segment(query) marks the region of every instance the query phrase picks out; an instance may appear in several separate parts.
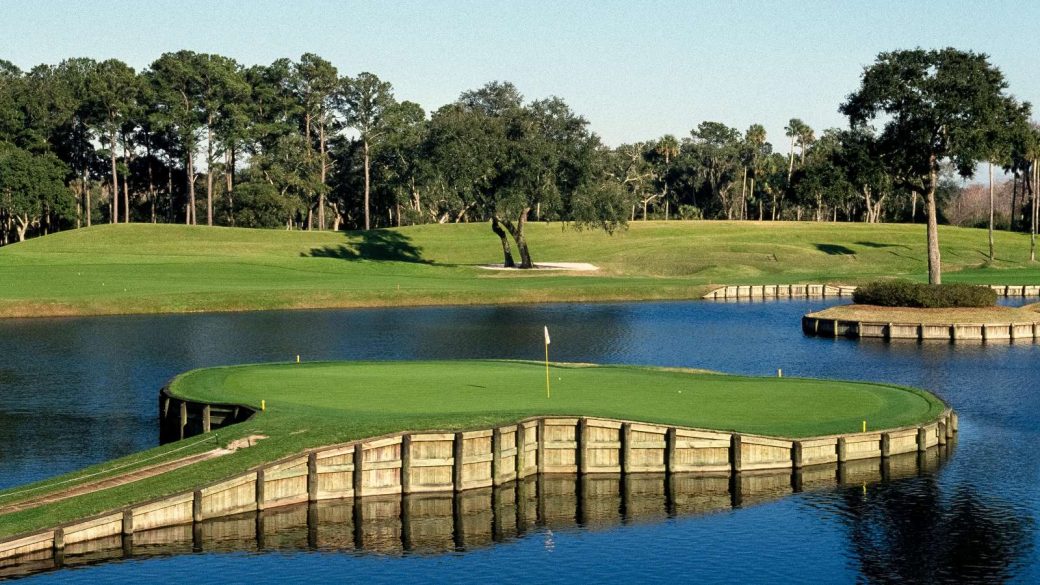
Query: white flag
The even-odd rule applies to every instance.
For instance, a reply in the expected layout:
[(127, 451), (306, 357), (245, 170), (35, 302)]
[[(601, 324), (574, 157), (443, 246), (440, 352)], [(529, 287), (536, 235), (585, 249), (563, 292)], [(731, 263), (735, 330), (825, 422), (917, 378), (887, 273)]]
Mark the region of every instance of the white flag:
[(545, 326), (544, 329), (545, 344), (548, 345), (550, 344), (550, 339), (549, 332), (547, 326)]

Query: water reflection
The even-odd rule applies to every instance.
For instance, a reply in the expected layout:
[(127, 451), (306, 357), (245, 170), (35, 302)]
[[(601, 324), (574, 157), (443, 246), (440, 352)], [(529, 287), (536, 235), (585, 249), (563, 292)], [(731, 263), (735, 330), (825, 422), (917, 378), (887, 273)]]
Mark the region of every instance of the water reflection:
[(849, 535), (849, 541), (861, 574), (873, 583), (999, 583), (1010, 581), (1032, 552), (1035, 535), (1033, 519), (1000, 499), (962, 485), (945, 492), (934, 476), (927, 474), (912, 480), (816, 494), (807, 503), (814, 508), (837, 512)]
[[(887, 459), (818, 466), (796, 471), (706, 475), (700, 474), (546, 474), (503, 486), (452, 493), (431, 493), (317, 502), (203, 521), (195, 524), (160, 528), (69, 545), (60, 553), (43, 552), (0, 562), (0, 577), (11, 577), (113, 561), (195, 553), (298, 551), (329, 551), (397, 556), (428, 555), (471, 551), (524, 538), (534, 532), (545, 537), (545, 547), (553, 547), (555, 535), (575, 531), (595, 532), (623, 525), (654, 524), (670, 519), (693, 517), (771, 502), (797, 492), (883, 483), (893, 489), (909, 478), (933, 475), (950, 455), (953, 444), (920, 454), (906, 454)], [(878, 523), (877, 515), (867, 512), (853, 522)]]

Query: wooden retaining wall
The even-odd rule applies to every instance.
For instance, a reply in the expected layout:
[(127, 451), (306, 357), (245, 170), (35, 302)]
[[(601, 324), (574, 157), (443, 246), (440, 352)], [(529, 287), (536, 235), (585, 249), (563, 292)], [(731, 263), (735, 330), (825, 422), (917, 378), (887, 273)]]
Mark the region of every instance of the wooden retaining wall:
[(802, 329), (805, 334), (823, 337), (876, 338), (891, 340), (895, 339), (956, 341), (1004, 341), (1025, 340), (1032, 341), (1040, 338), (1040, 322), (1016, 323), (974, 323), (940, 324), (905, 323), (890, 322), (886, 323), (819, 318), (807, 315), (802, 317)]
[[(359, 505), (361, 539), (370, 542), (385, 529), (374, 518), (408, 513), (420, 519), (425, 513), (421, 509), (401, 510), (402, 496), (472, 492), (505, 485), (533, 476), (621, 477), (629, 489), (638, 491), (659, 483), (655, 478), (678, 474), (733, 475), (746, 492), (769, 493), (768, 480), (754, 477), (761, 473), (781, 475), (818, 466), (888, 458), (907, 453), (919, 453), (947, 443), (957, 430), (957, 414), (948, 409), (934, 422), (913, 427), (803, 439), (788, 439), (586, 417), (541, 417), (491, 429), (459, 432), (408, 432), (316, 449), (261, 466), (246, 473), (184, 493), (128, 507), (0, 543), (0, 559), (21, 558), (90, 541), (120, 537), (181, 525), (199, 525), (215, 519), (321, 501), (352, 499)], [(562, 483), (559, 490), (577, 489)], [(517, 494), (518, 507), (525, 496)]]
[[(804, 284), (784, 284), (782, 285), (735, 285), (719, 287), (703, 295), (702, 299), (714, 299), (718, 300), (737, 299), (742, 300), (788, 298), (818, 298), (851, 297), (858, 287), (847, 285)], [(998, 296), (1007, 297), (1031, 297), (1040, 296), (1040, 285), (991, 285), (990, 288), (995, 291)]]
[[(397, 555), (402, 553), (437, 554), (471, 550), (522, 537), (536, 525), (559, 529), (604, 530), (627, 524), (659, 521), (668, 517), (700, 515), (769, 502), (793, 493), (844, 486), (858, 486), (933, 472), (951, 452), (945, 445), (922, 452), (896, 454), (889, 457), (827, 463), (789, 469), (732, 474), (674, 473), (607, 473), (538, 475), (492, 487), (477, 488), (461, 492), (447, 491), (306, 502), (239, 514), (162, 527), (144, 528), (148, 514), (164, 508), (140, 506), (133, 511), (137, 524), (132, 533), (119, 532), (119, 515), (109, 515), (65, 527), (65, 546), (55, 551), (49, 538), (22, 538), (23, 553), (0, 560), (0, 579), (109, 560), (207, 552), (302, 550), (345, 550)], [(186, 502), (190, 516), (192, 499), (171, 503), (173, 509), (182, 510)], [(803, 441), (804, 455), (815, 447)]]

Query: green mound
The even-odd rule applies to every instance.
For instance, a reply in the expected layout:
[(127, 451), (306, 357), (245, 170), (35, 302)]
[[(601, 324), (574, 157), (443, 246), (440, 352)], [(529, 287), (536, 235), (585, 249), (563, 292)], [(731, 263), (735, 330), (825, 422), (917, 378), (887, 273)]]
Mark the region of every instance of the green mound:
[[(923, 225), (841, 224), (807, 222), (636, 222), (613, 236), (593, 231), (578, 231), (555, 224), (531, 224), (528, 236), (535, 262), (589, 262), (602, 268), (594, 273), (505, 273), (478, 269), (477, 265), (501, 262), (499, 243), (486, 224), (432, 225), (348, 233), (284, 231), (173, 225), (105, 225), (55, 234), (0, 248), (0, 316), (71, 315), (334, 307), (698, 298), (714, 285), (819, 282), (859, 283), (883, 277), (902, 276), (920, 280), (927, 272)], [(947, 282), (1031, 284), (1040, 282), (1040, 268), (1028, 263), (1028, 235), (997, 232), (998, 262), (983, 266), (988, 244), (984, 230), (944, 227), (940, 229)]]
[(350, 429), (349, 437), (373, 436), (393, 431), (471, 427), (508, 422), (535, 415), (585, 415), (782, 436), (799, 437), (858, 431), (865, 418), (873, 428), (903, 426), (932, 419), (944, 409), (940, 401), (924, 393), (885, 385), (792, 378), (763, 378), (627, 366), (555, 365), (551, 368), (551, 398), (546, 397), (544, 364), (509, 361), (448, 361), (440, 362), (367, 362), (254, 365), (197, 370), (177, 378), (169, 387), (173, 395), (197, 401), (239, 403), (259, 408), (263, 399), (270, 424), (315, 428), (327, 420), (340, 429)]

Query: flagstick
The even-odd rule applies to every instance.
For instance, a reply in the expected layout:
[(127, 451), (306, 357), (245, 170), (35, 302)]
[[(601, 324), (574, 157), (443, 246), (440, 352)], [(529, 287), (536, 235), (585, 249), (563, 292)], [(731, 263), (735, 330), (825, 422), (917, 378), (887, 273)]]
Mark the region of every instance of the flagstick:
[(551, 398), (550, 385), (550, 377), (548, 355), (548, 343), (546, 343), (545, 346), (546, 373), (546, 379), (547, 399)]

